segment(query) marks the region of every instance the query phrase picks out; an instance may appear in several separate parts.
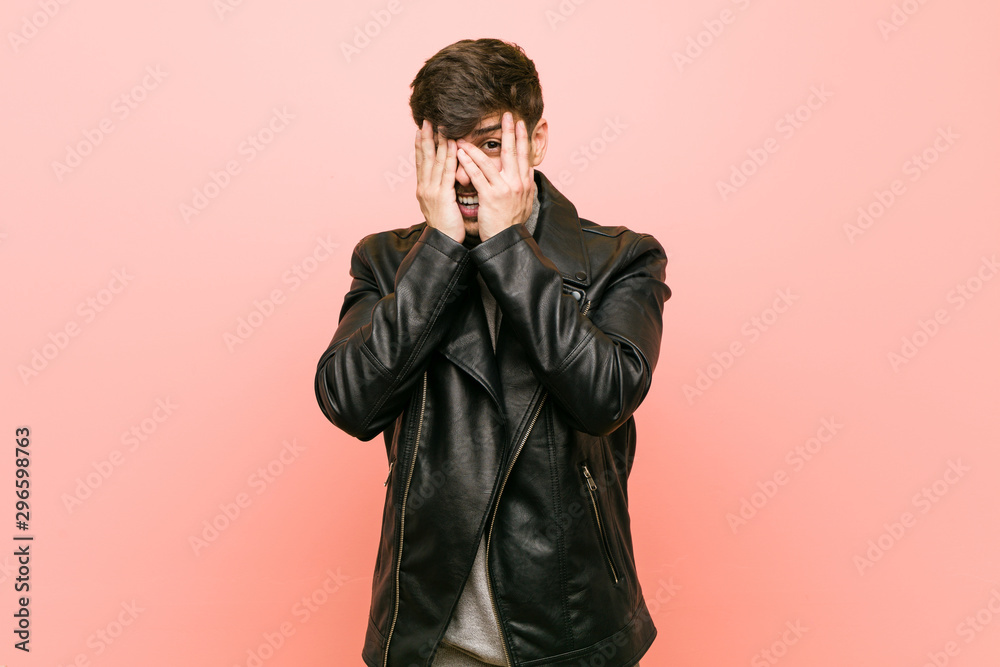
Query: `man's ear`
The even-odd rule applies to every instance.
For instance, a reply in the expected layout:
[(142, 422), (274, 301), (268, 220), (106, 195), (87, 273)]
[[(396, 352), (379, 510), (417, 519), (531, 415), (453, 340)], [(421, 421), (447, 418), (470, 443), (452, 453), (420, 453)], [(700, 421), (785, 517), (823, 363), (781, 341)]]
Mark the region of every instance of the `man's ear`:
[(546, 118), (541, 118), (536, 124), (531, 136), (531, 152), (530, 159), (532, 166), (536, 166), (540, 164), (544, 158), (547, 150), (548, 127)]

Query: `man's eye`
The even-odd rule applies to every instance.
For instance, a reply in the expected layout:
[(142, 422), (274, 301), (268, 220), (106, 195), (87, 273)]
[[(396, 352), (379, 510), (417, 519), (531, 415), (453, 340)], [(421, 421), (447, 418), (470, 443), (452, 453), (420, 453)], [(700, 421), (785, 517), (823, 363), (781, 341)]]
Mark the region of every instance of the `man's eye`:
[(489, 150), (496, 150), (500, 149), (502, 145), (500, 141), (492, 140), (486, 142), (483, 146)]

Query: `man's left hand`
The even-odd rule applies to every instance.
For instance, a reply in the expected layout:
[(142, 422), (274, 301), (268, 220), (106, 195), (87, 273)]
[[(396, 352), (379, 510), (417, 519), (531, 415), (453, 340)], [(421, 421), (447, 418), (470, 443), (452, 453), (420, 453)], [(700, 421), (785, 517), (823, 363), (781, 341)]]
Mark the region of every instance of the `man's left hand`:
[(474, 145), (459, 138), (457, 156), (478, 193), (479, 205), (477, 216), (480, 240), (484, 241), (514, 224), (523, 224), (530, 217), (535, 194), (534, 169), (529, 160), (529, 145), (526, 125), (522, 119), (515, 124), (511, 112), (504, 112), (501, 122), (501, 170), (497, 171), (493, 161)]

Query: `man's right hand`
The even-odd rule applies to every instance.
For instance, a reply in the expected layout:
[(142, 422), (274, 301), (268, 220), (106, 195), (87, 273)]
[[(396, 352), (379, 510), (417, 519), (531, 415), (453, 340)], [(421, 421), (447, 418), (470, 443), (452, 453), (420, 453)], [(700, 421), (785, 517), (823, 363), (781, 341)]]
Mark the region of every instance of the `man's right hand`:
[(458, 206), (455, 188), (455, 180), (457, 168), (457, 141), (445, 138), (438, 130), (436, 150), (431, 122), (424, 118), (421, 128), (417, 130), (415, 142), (415, 155), (417, 184), (416, 195), (423, 215), (429, 226), (436, 228), (460, 243), (464, 242), (465, 230), (463, 218)]

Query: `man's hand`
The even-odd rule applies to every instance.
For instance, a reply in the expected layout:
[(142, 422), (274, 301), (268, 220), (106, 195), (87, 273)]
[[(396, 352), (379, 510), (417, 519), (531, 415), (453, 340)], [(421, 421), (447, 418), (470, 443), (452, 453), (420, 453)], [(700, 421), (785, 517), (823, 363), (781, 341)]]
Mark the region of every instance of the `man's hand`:
[(526, 222), (530, 216), (535, 193), (534, 170), (529, 161), (529, 144), (525, 121), (519, 120), (515, 126), (511, 112), (504, 112), (501, 123), (502, 130), (501, 145), (501, 171), (497, 171), (493, 161), (474, 145), (459, 138), (457, 157), (477, 191), (479, 200), (478, 225), (480, 240), (484, 241), (512, 225)]
[(429, 226), (438, 229), (461, 244), (465, 237), (465, 229), (462, 215), (458, 206), (455, 188), (455, 180), (457, 168), (456, 150), (457, 146), (455, 140), (446, 139), (439, 130), (437, 137), (437, 150), (429, 120), (424, 119), (421, 128), (417, 130), (415, 142), (415, 155), (417, 184), (416, 195), (423, 215)]

